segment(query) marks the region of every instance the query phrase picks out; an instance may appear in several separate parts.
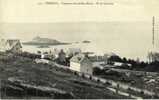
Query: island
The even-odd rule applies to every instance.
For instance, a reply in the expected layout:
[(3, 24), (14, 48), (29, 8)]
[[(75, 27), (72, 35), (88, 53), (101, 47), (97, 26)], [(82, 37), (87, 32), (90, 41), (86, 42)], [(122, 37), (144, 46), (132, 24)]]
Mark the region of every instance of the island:
[(83, 41), (81, 42), (83, 43), (90, 43), (92, 41), (85, 40)]
[(23, 42), (22, 44), (27, 45), (35, 45), (39, 47), (47, 47), (53, 45), (67, 45), (71, 43), (69, 43), (61, 42), (57, 40), (48, 38), (42, 38), (38, 36), (32, 39), (32, 40), (27, 42)]

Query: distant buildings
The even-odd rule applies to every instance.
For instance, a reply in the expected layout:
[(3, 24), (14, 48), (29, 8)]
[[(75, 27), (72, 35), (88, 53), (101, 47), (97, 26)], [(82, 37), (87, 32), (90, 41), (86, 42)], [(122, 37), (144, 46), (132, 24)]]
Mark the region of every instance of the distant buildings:
[(103, 62), (107, 60), (107, 59), (104, 58), (104, 56), (100, 56), (94, 55), (96, 56), (89, 56), (89, 59), (93, 62)]
[(35, 62), (38, 63), (48, 64), (49, 62), (49, 60), (43, 59), (35, 59)]
[(77, 54), (80, 54), (82, 52), (80, 48), (69, 48), (66, 53), (68, 53), (65, 55), (69, 56), (73, 56)]
[(39, 51), (38, 55), (39, 54), (40, 54), (42, 59), (47, 59), (51, 60), (55, 59), (55, 56), (51, 53), (53, 52), (43, 52), (43, 53)]
[(78, 54), (78, 55), (73, 56), (70, 61), (70, 69), (76, 71), (86, 73), (92, 75), (93, 73), (93, 65), (91, 61), (90, 62), (89, 58), (82, 54)]
[(22, 51), (22, 46), (20, 42), (20, 40), (14, 39), (15, 40), (11, 39), (5, 40), (6, 39), (1, 39), (0, 42), (0, 50), (1, 52), (5, 52), (10, 51), (8, 52), (18, 53)]
[(125, 66), (130, 67), (132, 66), (132, 64), (119, 62), (113, 62), (114, 64), (113, 65), (117, 67)]
[(149, 52), (148, 55), (149, 62), (155, 62), (155, 61), (159, 62), (159, 53), (157, 52)]

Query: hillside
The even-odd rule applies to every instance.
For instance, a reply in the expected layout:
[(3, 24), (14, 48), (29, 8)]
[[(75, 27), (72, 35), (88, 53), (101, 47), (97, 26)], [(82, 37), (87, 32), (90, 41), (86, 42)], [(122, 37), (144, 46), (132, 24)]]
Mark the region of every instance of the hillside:
[(25, 57), (9, 54), (0, 54), (0, 69), (1, 89), (1, 98), (10, 98), (14, 99), (21, 98), (48, 98), (46, 99), (55, 98), (64, 98), (89, 99), (94, 98), (92, 99), (109, 98), (127, 98), (116, 94), (105, 88), (109, 85), (96, 82), (74, 75), (71, 71), (62, 69), (54, 65), (40, 64), (36, 64), (33, 59)]

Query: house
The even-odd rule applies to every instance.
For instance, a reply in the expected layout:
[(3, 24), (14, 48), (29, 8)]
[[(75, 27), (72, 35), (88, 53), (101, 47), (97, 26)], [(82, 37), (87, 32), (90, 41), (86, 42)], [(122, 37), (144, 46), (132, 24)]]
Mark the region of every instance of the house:
[(51, 60), (55, 59), (55, 57), (52, 53), (48, 52), (42, 52), (44, 53), (40, 53), (41, 57), (41, 59), (47, 59)]
[(35, 62), (38, 63), (49, 64), (49, 60), (43, 59), (35, 59)]
[(18, 53), (22, 51), (22, 46), (20, 42), (20, 40), (14, 39), (15, 40), (11, 39), (7, 40), (3, 39), (1, 39), (0, 44), (0, 51), (3, 52), (10, 51), (8, 52)]
[(79, 54), (74, 56), (70, 59), (70, 69), (78, 72), (86, 73), (92, 75), (93, 73), (93, 65), (91, 61), (90, 61), (88, 57), (87, 57), (83, 54)]
[(106, 60), (105, 61), (104, 56), (98, 56), (94, 55), (96, 56), (89, 56), (90, 60), (93, 62), (105, 62)]
[(54, 48), (52, 52), (54, 54), (55, 58), (58, 58), (58, 55), (60, 51), (56, 48)]
[(121, 60), (119, 56), (116, 54), (112, 52), (110, 53), (108, 53), (104, 54), (103, 58), (107, 64), (111, 64), (112, 62)]
[(117, 62), (113, 62), (114, 64), (112, 65), (117, 66), (123, 66), (123, 65), (131, 67), (132, 65), (128, 63)]
[(114, 64), (112, 65), (117, 66), (122, 66), (124, 64), (121, 62), (114, 62)]
[(80, 48), (69, 48), (66, 53), (68, 57), (69, 56), (73, 55), (73, 56), (77, 54), (80, 54), (82, 52)]
[(8, 50), (6, 51), (17, 52), (21, 52), (22, 50), (22, 46), (20, 42), (20, 40), (7, 40), (6, 46), (7, 45), (8, 46)]

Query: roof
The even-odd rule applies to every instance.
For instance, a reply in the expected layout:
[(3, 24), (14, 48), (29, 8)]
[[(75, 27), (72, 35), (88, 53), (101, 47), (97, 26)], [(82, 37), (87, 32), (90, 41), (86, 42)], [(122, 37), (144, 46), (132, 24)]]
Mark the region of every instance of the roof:
[(82, 52), (80, 48), (69, 48), (67, 51), (67, 53), (81, 53)]
[(14, 46), (19, 43), (21, 47), (20, 40), (7, 40), (7, 42), (10, 47)]
[(124, 63), (118, 62), (114, 62), (114, 66), (122, 66), (123, 64)]
[(74, 56), (73, 56), (70, 61), (73, 62), (80, 63), (86, 59), (89, 60), (87, 57), (86, 58), (84, 54), (79, 54)]
[(1, 39), (0, 42), (1, 40), (0, 45), (0, 49), (3, 51), (12, 49), (13, 47), (19, 45), (21, 49), (22, 47), (22, 46), (20, 42), (20, 40), (14, 39), (15, 40), (11, 39), (7, 40)]
[(104, 54), (105, 57), (118, 56), (118, 55), (112, 52)]

